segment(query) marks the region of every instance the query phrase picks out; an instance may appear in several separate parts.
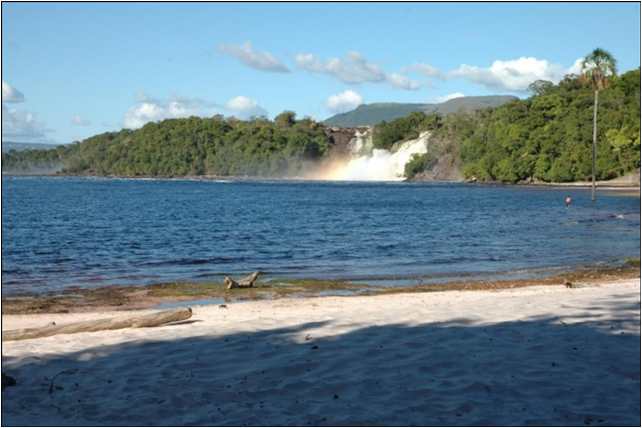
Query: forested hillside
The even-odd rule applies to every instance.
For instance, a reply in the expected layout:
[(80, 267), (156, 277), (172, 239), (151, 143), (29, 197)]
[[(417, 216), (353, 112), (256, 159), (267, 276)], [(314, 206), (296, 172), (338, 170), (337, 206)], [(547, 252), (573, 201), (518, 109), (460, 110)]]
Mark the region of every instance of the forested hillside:
[(156, 123), (149, 123), (137, 130), (125, 130), (97, 135), (81, 142), (50, 150), (11, 152), (3, 155), (3, 167), (5, 171), (24, 172), (37, 168), (59, 164), (62, 174), (140, 176), (158, 176), (165, 177), (195, 175), (257, 175), (268, 176), (289, 175), (299, 173), (307, 162), (317, 160), (327, 152), (329, 141), (324, 132), (324, 127), (309, 119), (296, 120), (293, 112), (284, 112), (273, 121), (262, 119), (244, 121), (218, 116), (211, 118), (192, 117), (184, 119), (171, 119)]
[[(435, 133), (439, 138), (449, 140), (448, 150), (459, 150), (464, 176), (484, 181), (500, 181), (505, 182), (532, 181), (563, 182), (589, 179), (591, 172), (591, 156), (593, 108), (593, 89), (575, 76), (568, 76), (557, 85), (547, 82), (535, 82), (532, 86), (533, 96), (524, 100), (517, 100), (493, 109), (488, 109), (469, 114), (448, 115)], [(640, 70), (636, 69), (615, 77), (607, 89), (600, 91), (598, 120), (597, 179), (602, 180), (617, 177), (640, 167)], [(434, 156), (429, 149), (428, 154), (416, 158), (409, 172), (410, 177), (420, 172), (422, 164), (430, 169), (430, 158)]]
[[(63, 174), (173, 177), (191, 175), (301, 176), (311, 164), (327, 157), (335, 145), (327, 127), (310, 119), (296, 120), (294, 113), (284, 112), (271, 121), (266, 119), (240, 120), (224, 117), (173, 119), (148, 124), (137, 130), (125, 130), (97, 135), (81, 142), (46, 150), (11, 151), (2, 155), (3, 173), (50, 172), (57, 170)], [(373, 144), (375, 148), (392, 149), (397, 142), (417, 137), (421, 131), (430, 130), (432, 134), (427, 154), (413, 157), (405, 169), (409, 178), (419, 175), (431, 178), (431, 170), (448, 158), (448, 165), (461, 171), (465, 177), (485, 181), (519, 182), (524, 181), (550, 181), (561, 182), (589, 179), (591, 172), (591, 158), (593, 103), (593, 89), (575, 76), (568, 76), (557, 85), (542, 80), (531, 85), (534, 94), (530, 98), (512, 101), (495, 108), (447, 114), (415, 112), (390, 122), (382, 122), (374, 127)], [(601, 180), (617, 177), (640, 167), (640, 69), (613, 78), (609, 88), (600, 91), (598, 123), (597, 177)]]

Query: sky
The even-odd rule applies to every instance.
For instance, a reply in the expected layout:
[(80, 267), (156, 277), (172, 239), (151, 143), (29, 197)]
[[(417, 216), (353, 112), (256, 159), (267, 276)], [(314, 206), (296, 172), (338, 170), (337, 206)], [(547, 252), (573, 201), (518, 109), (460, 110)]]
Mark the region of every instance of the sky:
[(539, 79), (557, 82), (566, 74), (579, 71), (580, 59), (598, 46), (608, 50), (617, 58), (620, 73), (640, 66), (640, 5), (636, 3), (368, 3), (226, 3), (6, 3), (2, 3), (2, 141), (66, 143), (108, 131), (139, 128), (148, 122), (175, 117), (224, 115), (242, 118), (264, 115), (270, 118), (287, 109), (319, 121), (367, 102), (438, 102), (458, 96), (509, 94), (526, 97), (528, 84)]

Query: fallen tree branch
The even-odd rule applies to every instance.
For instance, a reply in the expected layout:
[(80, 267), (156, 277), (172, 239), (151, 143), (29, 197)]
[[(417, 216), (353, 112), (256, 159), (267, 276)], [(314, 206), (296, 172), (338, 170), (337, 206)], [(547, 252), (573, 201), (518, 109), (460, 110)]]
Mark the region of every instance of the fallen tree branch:
[(40, 328), (32, 328), (2, 331), (2, 341), (24, 340), (28, 339), (51, 336), (59, 334), (68, 334), (84, 332), (92, 332), (104, 330), (111, 330), (127, 328), (154, 327), (173, 322), (182, 321), (188, 319), (192, 316), (192, 310), (188, 308), (160, 312), (126, 318), (115, 318), (96, 320), (78, 322), (60, 325), (51, 324)]
[(261, 273), (257, 271), (237, 281), (236, 281), (231, 278), (226, 276), (224, 279), (224, 283), (227, 289), (240, 288), (249, 288), (253, 287), (260, 274)]

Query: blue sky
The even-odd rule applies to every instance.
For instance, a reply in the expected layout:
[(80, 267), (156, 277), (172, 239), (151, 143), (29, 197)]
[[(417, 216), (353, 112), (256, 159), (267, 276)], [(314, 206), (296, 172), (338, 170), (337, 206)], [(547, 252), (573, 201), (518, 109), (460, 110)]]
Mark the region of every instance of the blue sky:
[(138, 127), (148, 121), (193, 114), (206, 116), (218, 113), (240, 117), (264, 114), (271, 117), (286, 109), (320, 120), (365, 102), (434, 102), (458, 95), (514, 94), (522, 97), (529, 82), (539, 78), (556, 81), (569, 71), (577, 71), (577, 60), (598, 46), (611, 51), (618, 60), (620, 72), (640, 66), (640, 5), (635, 3), (533, 4), (446, 3), (382, 4), (235, 4), (2, 3), (3, 140), (66, 143), (106, 131)]

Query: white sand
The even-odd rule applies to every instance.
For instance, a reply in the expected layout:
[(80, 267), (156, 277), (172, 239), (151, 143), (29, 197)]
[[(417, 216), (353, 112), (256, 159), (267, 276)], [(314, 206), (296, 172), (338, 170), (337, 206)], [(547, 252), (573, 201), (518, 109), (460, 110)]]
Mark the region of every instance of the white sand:
[[(3, 391), (2, 425), (429, 425), (640, 425), (640, 280), (623, 280), (588, 288), (568, 289), (557, 285), (505, 290), (404, 294), (370, 297), (330, 297), (227, 304), (227, 310), (214, 306), (194, 306), (194, 323), (166, 327), (66, 335), (3, 344), (3, 370), (16, 378), (18, 385)], [(114, 314), (80, 314), (3, 316), (3, 329), (45, 325)], [(49, 393), (51, 378), (59, 372), (53, 390)]]

